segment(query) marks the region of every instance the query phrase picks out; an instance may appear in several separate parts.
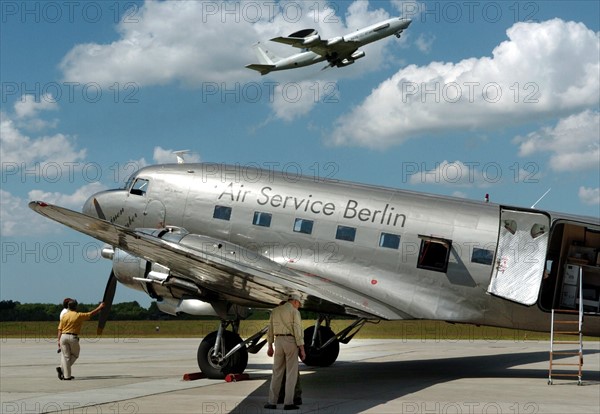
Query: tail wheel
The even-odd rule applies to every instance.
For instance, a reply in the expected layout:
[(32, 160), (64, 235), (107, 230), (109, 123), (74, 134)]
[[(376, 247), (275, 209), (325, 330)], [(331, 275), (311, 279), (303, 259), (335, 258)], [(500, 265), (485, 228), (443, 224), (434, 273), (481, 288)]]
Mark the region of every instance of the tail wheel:
[(238, 344), (242, 342), (240, 336), (233, 332), (224, 330), (222, 337), (222, 346), (220, 346), (220, 351), (217, 355), (213, 355), (217, 335), (217, 331), (212, 332), (203, 339), (198, 348), (197, 359), (200, 370), (210, 379), (224, 379), (227, 374), (234, 373), (243, 373), (247, 366), (248, 360), (248, 354), (247, 350), (244, 346), (224, 361), (220, 358), (227, 353)]
[(328, 327), (324, 326), (320, 326), (318, 330), (314, 346), (312, 346), (313, 334), (315, 327), (311, 326), (304, 331), (304, 337), (306, 357), (304, 363), (309, 366), (317, 366), (324, 367), (332, 365), (336, 360), (339, 354), (339, 342), (336, 338), (328, 345), (325, 348), (319, 349), (322, 345), (335, 336), (332, 330)]

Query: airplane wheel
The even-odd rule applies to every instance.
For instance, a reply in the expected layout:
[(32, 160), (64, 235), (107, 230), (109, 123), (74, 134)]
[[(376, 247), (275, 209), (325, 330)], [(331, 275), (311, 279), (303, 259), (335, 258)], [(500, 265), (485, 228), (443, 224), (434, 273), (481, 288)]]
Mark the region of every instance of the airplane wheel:
[(317, 366), (324, 367), (332, 365), (336, 360), (339, 354), (339, 341), (336, 339), (325, 348), (318, 350), (319, 347), (335, 335), (329, 327), (324, 326), (320, 326), (316, 338), (315, 347), (311, 347), (314, 329), (314, 325), (304, 330), (304, 337), (306, 357), (304, 363), (309, 366)]
[[(198, 365), (202, 372), (210, 379), (224, 379), (227, 374), (234, 373), (242, 373), (247, 366), (248, 358), (247, 348), (243, 347), (233, 354), (227, 360), (221, 361), (213, 355), (217, 334), (216, 330), (205, 337), (199, 345), (197, 356)], [(224, 355), (239, 343), (243, 341), (240, 336), (230, 331), (223, 331), (223, 347), (221, 347), (221, 351), (217, 357)]]

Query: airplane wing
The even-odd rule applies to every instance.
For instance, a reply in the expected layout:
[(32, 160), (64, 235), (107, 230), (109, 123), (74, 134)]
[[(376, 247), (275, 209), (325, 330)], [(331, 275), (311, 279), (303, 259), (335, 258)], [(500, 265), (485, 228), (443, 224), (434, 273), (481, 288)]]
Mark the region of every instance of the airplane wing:
[[(292, 36), (285, 37), (281, 36), (274, 38), (270, 39), (271, 41), (286, 44), (298, 48), (303, 48), (301, 49), (307, 48), (306, 38), (302, 37), (290, 37)], [(312, 47), (315, 43), (323, 46), (327, 44), (327, 40), (321, 40), (320, 38), (310, 43)]]
[(357, 315), (385, 319), (413, 319), (409, 315), (358, 292), (318, 276), (293, 270), (245, 248), (228, 242), (201, 235), (188, 234), (177, 243), (157, 236), (161, 231), (157, 229), (131, 229), (64, 208), (37, 201), (28, 203), (31, 209), (44, 216), (143, 259), (167, 267), (170, 271), (186, 277), (201, 287), (217, 294), (221, 297), (246, 306), (274, 306), (291, 292), (301, 292), (306, 299), (303, 304), (303, 309), (321, 312)]
[[(314, 31), (315, 34), (311, 34), (305, 37), (296, 36), (278, 37), (270, 39), (272, 41), (289, 45), (297, 48), (306, 49), (325, 57), (332, 56), (343, 58), (350, 56), (359, 47), (359, 42), (352, 40), (348, 41), (341, 37), (337, 37), (326, 40), (321, 39)], [(306, 30), (302, 32), (308, 32)]]

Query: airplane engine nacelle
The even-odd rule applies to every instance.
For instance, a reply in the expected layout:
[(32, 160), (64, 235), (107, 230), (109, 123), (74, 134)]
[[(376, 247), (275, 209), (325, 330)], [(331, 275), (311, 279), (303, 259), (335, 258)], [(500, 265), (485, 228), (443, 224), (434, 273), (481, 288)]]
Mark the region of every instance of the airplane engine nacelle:
[[(156, 300), (158, 308), (163, 312), (174, 315), (182, 313), (194, 315), (228, 317), (230, 312), (234, 312), (232, 317), (246, 317), (249, 313), (246, 307), (230, 307), (220, 302), (206, 302), (207, 293), (191, 279), (180, 273), (172, 272), (169, 268), (157, 263), (153, 263), (117, 248), (108, 246), (102, 249), (102, 257), (113, 260), (113, 271), (117, 280), (128, 287), (137, 290), (143, 291)], [(200, 254), (230, 256), (234, 248), (226, 242), (207, 237), (189, 233), (184, 229), (176, 227), (170, 227), (162, 229), (137, 229), (143, 233), (195, 250)]]
[(321, 40), (319, 35), (311, 35), (313, 36), (306, 37), (303, 42), (302, 44), (305, 46), (309, 47), (314, 44)]
[(105, 248), (101, 251), (103, 257), (112, 259), (113, 263), (113, 271), (118, 281), (130, 288), (141, 291), (145, 291), (142, 284), (133, 278), (143, 278), (145, 273), (146, 265), (146, 260), (139, 258), (119, 249), (112, 250), (112, 248)]
[(327, 46), (332, 46), (343, 41), (343, 37), (339, 36), (337, 37), (332, 38), (327, 41)]
[(357, 60), (361, 58), (365, 57), (365, 54), (366, 55), (364, 51), (360, 50), (355, 52), (350, 56), (352, 60)]

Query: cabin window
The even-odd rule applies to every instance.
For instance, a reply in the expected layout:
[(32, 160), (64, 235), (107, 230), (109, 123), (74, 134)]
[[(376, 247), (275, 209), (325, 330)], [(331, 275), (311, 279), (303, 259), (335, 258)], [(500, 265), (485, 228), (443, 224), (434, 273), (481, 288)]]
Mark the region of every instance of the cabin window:
[(475, 263), (487, 265), (491, 265), (493, 261), (493, 255), (494, 255), (493, 251), (485, 249), (478, 248), (474, 248), (472, 253), (471, 260), (472, 263)]
[(228, 221), (230, 220), (232, 208), (230, 207), (217, 205), (214, 210), (213, 217), (213, 218), (222, 220), (226, 220)]
[(253, 222), (251, 222), (255, 225), (265, 227), (270, 227), (271, 223), (272, 216), (270, 213), (260, 212), (255, 212), (254, 215)]
[(451, 247), (451, 240), (431, 237), (419, 235), (421, 242), (417, 267), (424, 269), (442, 272), (446, 273)]
[(297, 218), (295, 220), (293, 231), (296, 232), (307, 234), (311, 234), (313, 229), (313, 225), (314, 223), (312, 220)]
[(352, 227), (343, 226), (339, 225), (337, 228), (336, 237), (336, 239), (341, 240), (349, 241), (352, 242), (355, 240), (356, 232), (356, 228)]
[(145, 179), (137, 178), (139, 179), (136, 179), (132, 187), (131, 188), (130, 193), (136, 195), (140, 195), (142, 196), (146, 194), (148, 188), (149, 180)]
[(384, 247), (393, 249), (397, 249), (399, 248), (400, 240), (400, 236), (395, 234), (385, 233), (381, 233), (379, 241), (379, 247)]

